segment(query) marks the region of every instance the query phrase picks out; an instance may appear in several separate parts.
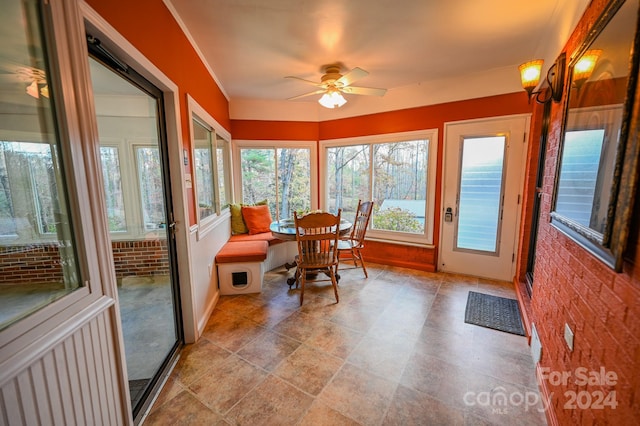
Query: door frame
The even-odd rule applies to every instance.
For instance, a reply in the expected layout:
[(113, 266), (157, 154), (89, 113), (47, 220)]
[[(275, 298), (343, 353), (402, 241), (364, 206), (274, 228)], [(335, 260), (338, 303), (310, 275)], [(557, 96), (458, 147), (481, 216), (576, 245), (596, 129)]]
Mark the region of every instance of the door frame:
[[(439, 271), (443, 261), (443, 244), (445, 232), (445, 212), (446, 208), (445, 201), (447, 187), (445, 182), (447, 170), (447, 141), (449, 134), (449, 127), (457, 125), (466, 125), (481, 124), (503, 120), (524, 119), (522, 141), (512, 137), (509, 141), (510, 144), (515, 143), (522, 143), (522, 149), (520, 163), (522, 166), (518, 175), (517, 190), (518, 196), (517, 209), (515, 217), (513, 236), (513, 256), (511, 264), (509, 281), (513, 280), (516, 271), (518, 246), (520, 234), (520, 226), (522, 219), (523, 194), (526, 171), (525, 168), (527, 152), (528, 136), (530, 130), (531, 114), (516, 114), (512, 115), (499, 116), (448, 122), (444, 123), (442, 158), (442, 167), (440, 177), (442, 184), (440, 200), (441, 211), (440, 218), (437, 268)], [(505, 158), (505, 167), (514, 162), (509, 152)], [(504, 236), (503, 229), (498, 229), (499, 236)], [(476, 132), (478, 136), (484, 132)], [(458, 163), (462, 160), (459, 158)]]

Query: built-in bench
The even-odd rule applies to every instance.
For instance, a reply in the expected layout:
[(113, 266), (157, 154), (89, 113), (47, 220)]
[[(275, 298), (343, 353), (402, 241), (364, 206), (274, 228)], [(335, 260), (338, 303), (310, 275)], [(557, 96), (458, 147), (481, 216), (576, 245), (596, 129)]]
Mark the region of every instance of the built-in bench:
[(232, 235), (229, 240), (221, 249), (215, 257), (217, 267), (219, 288), (222, 295), (257, 293), (261, 292), (264, 272), (273, 269), (291, 261), (295, 255), (296, 249), (295, 241), (283, 241), (273, 236), (271, 232), (255, 234), (242, 234)]

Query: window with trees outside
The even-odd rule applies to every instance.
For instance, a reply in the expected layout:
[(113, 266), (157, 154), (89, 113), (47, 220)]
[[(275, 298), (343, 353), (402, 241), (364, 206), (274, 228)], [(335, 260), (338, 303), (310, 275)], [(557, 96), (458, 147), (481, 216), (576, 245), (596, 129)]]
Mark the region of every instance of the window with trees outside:
[(341, 208), (343, 217), (348, 220), (353, 220), (359, 200), (375, 200), (374, 208), (370, 222), (369, 236), (385, 239), (432, 244), (433, 220), (433, 212), (435, 197), (435, 168), (437, 132), (433, 131), (415, 132), (366, 138), (359, 138), (323, 142), (325, 158), (326, 181), (324, 198), (326, 207), (330, 212)]
[(251, 204), (267, 199), (273, 220), (278, 220), (292, 217), (294, 211), (299, 212), (312, 210), (312, 196), (314, 192), (316, 172), (310, 168), (315, 156), (312, 149), (313, 143), (286, 147), (263, 146), (259, 143), (239, 142), (240, 174), (243, 203)]
[(230, 134), (214, 119), (192, 98), (188, 95), (188, 103), (191, 119), (192, 150), (193, 160), (193, 181), (196, 200), (196, 212), (198, 224), (198, 238), (218, 223), (218, 219), (225, 211), (229, 211), (229, 206), (232, 201), (232, 178), (231, 155)]
[(198, 221), (202, 222), (209, 217), (220, 215), (223, 209), (227, 208), (230, 203), (229, 197), (230, 189), (229, 157), (230, 151), (229, 142), (216, 132), (195, 115), (193, 121), (194, 166), (195, 172), (195, 184), (198, 207)]

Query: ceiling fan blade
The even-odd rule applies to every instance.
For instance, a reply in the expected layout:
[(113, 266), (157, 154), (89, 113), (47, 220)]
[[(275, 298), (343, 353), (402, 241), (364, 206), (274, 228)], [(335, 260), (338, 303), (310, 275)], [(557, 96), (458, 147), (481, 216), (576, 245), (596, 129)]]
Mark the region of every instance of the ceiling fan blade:
[(346, 74), (337, 80), (336, 81), (336, 85), (348, 86), (357, 80), (361, 79), (369, 74), (368, 72), (360, 68), (356, 67)]
[(294, 76), (286, 76), (285, 78), (293, 79), (298, 80), (311, 85), (318, 87), (322, 87), (322, 83), (320, 83), (304, 79)]
[(371, 88), (361, 87), (350, 86), (341, 88), (344, 93), (360, 95), (384, 96), (387, 90), (388, 89)]
[(326, 90), (324, 89), (320, 89), (315, 91), (300, 95), (289, 98), (286, 100), (293, 100), (309, 96), (317, 94), (321, 94), (326, 92)]

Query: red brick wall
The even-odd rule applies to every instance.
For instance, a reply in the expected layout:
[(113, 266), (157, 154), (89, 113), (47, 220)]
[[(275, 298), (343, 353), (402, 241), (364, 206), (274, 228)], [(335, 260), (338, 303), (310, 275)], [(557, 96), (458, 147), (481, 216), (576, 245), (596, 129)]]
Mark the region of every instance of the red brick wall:
[(116, 274), (117, 279), (127, 276), (144, 276), (169, 274), (169, 266), (167, 256), (167, 251), (166, 240), (143, 240), (139, 241), (121, 241), (112, 243)]
[[(562, 112), (561, 103), (553, 107), (545, 170), (540, 226), (538, 238), (531, 320), (535, 323), (543, 348), (542, 356), (538, 369), (540, 384), (551, 403), (547, 414), (550, 424), (606, 424), (619, 425), (636, 424), (640, 418), (640, 260), (639, 233), (640, 203), (637, 199), (633, 230), (630, 237), (630, 245), (622, 273), (616, 273), (549, 224), (549, 218), (561, 130)], [(604, 0), (593, 0), (566, 46), (566, 52), (570, 55), (581, 43), (606, 4)], [(589, 399), (594, 403), (600, 395), (616, 392), (608, 402), (616, 401), (615, 409), (609, 406), (599, 409), (587, 403)], [(580, 385), (583, 373), (604, 371), (610, 374), (608, 383), (600, 376), (593, 383)], [(570, 352), (564, 340), (565, 322), (574, 330), (574, 350)], [(542, 372), (553, 374), (550, 378), (541, 377)], [(557, 375), (565, 373), (570, 375), (564, 380)], [(572, 401), (574, 395), (582, 396), (582, 400)], [(591, 408), (579, 409), (579, 402)]]
[(57, 244), (31, 244), (33, 245), (15, 246), (6, 246), (0, 247), (0, 284), (11, 284), (31, 282), (50, 283), (62, 282), (62, 270), (60, 262), (59, 248)]
[[(59, 247), (55, 244), (38, 244), (34, 245), (0, 247), (0, 284), (8, 284), (42, 282), (62, 282), (62, 269), (60, 263)], [(128, 276), (146, 276), (168, 274), (169, 270), (165, 240), (144, 240), (140, 241), (114, 241), (112, 245), (116, 274), (117, 279)]]

